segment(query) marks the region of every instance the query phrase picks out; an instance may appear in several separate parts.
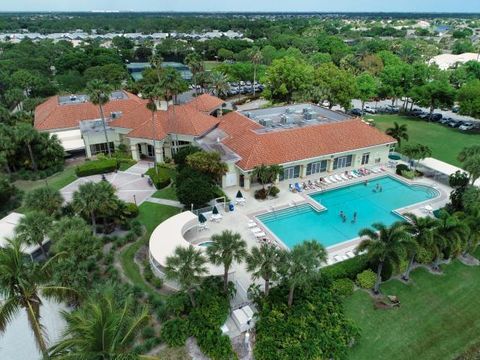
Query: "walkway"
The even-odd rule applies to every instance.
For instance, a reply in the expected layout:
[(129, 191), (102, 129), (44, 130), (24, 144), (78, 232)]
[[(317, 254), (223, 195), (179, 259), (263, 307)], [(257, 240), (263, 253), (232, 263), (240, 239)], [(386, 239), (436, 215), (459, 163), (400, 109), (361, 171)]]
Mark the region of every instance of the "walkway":
[(145, 161), (141, 160), (131, 167), (124, 171), (124, 173), (136, 175), (140, 175), (145, 174), (148, 170), (154, 166), (152, 162)]
[(183, 209), (185, 207), (179, 201), (164, 199), (150, 197), (145, 200), (146, 201), (153, 203), (175, 207)]

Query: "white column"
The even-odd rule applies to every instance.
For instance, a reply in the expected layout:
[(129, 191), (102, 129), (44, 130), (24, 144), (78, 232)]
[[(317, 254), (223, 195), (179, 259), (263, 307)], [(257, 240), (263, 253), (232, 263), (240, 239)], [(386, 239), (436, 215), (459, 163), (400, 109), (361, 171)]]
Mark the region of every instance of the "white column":
[(250, 175), (246, 174), (244, 177), (244, 189), (246, 190), (250, 190)]
[(139, 155), (137, 144), (132, 144), (131, 147), (131, 152), (133, 160), (138, 161), (140, 160), (140, 153)]
[(301, 165), (300, 170), (300, 178), (305, 178), (307, 175), (307, 166), (305, 165)]
[(164, 162), (163, 155), (163, 148), (161, 144), (156, 143), (155, 148), (155, 155), (157, 163), (162, 163)]

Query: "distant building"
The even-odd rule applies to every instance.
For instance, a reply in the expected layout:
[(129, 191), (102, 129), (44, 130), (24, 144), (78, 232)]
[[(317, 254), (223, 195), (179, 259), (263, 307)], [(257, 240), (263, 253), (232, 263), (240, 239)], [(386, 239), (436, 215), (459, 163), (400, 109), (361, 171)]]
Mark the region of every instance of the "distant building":
[(459, 64), (463, 64), (469, 61), (480, 61), (480, 55), (477, 53), (464, 53), (459, 55), (449, 54), (443, 54), (433, 57), (429, 62), (429, 64), (436, 64), (441, 70), (445, 70), (456, 67)]

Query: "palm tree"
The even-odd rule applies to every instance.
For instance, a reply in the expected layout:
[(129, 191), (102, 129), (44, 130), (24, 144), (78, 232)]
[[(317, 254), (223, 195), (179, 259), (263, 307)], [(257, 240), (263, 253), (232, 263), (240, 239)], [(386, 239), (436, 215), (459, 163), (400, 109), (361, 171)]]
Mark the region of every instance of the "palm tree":
[(207, 269), (206, 266), (207, 260), (200, 250), (195, 249), (191, 244), (187, 248), (178, 246), (175, 250), (173, 255), (166, 258), (165, 274), (167, 279), (177, 281), (183, 290), (187, 292), (193, 307), (196, 306), (193, 294), (194, 290), (201, 283), (201, 277), (207, 273)]
[(392, 137), (397, 141), (399, 149), (401, 146), (401, 140), (403, 139), (407, 142), (409, 138), (407, 130), (407, 125), (405, 124), (400, 125), (396, 122), (394, 122), (394, 126), (386, 130), (386, 134)]
[(4, 332), (9, 323), (11, 323), (20, 310), (25, 310), (29, 324), (32, 330), (38, 347), (44, 356), (48, 355), (46, 341), (44, 337), (44, 329), (40, 321), (41, 317), (40, 314), (42, 302), (42, 298), (51, 299), (60, 301), (66, 298), (74, 292), (66, 287), (56, 286), (51, 284), (50, 280), (53, 263), (63, 254), (59, 254), (53, 257), (48, 261), (42, 264), (32, 262), (21, 250), (22, 242), (18, 239), (9, 240), (4, 248), (0, 248), (0, 297), (2, 300), (0, 307), (0, 332)]
[(406, 228), (410, 233), (415, 241), (415, 245), (408, 251), (410, 256), (406, 271), (402, 276), (402, 280), (409, 281), (409, 276), (413, 266), (418, 249), (418, 247), (427, 248), (431, 248), (433, 240), (434, 229), (437, 223), (435, 219), (430, 217), (421, 217), (414, 215), (416, 214), (408, 213), (404, 215), (408, 220), (406, 224)]
[(226, 75), (220, 72), (212, 72), (210, 75), (210, 83), (209, 81), (210, 86), (213, 90), (214, 94), (218, 97), (221, 96), (226, 95), (228, 90), (229, 90), (229, 85), (228, 80)]
[(32, 148), (32, 144), (38, 136), (38, 134), (34, 128), (30, 124), (24, 123), (18, 123), (15, 128), (15, 137), (18, 142), (25, 144), (28, 150), (31, 163), (32, 163), (32, 167), (34, 171), (38, 170), (36, 162), (34, 156)]
[(154, 167), (157, 174), (158, 174), (157, 160), (156, 151), (156, 141), (155, 118), (155, 114), (157, 110), (157, 103), (163, 94), (163, 89), (161, 89), (159, 85), (153, 85), (155, 86), (150, 86), (143, 91), (144, 97), (148, 99), (147, 107), (151, 112), (152, 134), (153, 147), (154, 155)]
[(111, 152), (106, 125), (105, 117), (104, 115), (103, 106), (107, 104), (110, 99), (110, 95), (112, 91), (111, 87), (105, 83), (98, 80), (91, 80), (87, 85), (86, 91), (89, 97), (91, 103), (98, 106), (99, 108), (105, 139), (107, 145), (107, 149), (109, 157), (111, 157)]
[(212, 242), (207, 249), (207, 254), (210, 262), (216, 265), (223, 265), (224, 269), (224, 290), (226, 293), (228, 286), (228, 273), (233, 261), (240, 262), (246, 257), (247, 253), (246, 248), (247, 248), (246, 243), (241, 237), (240, 233), (234, 233), (228, 230), (224, 230), (221, 234), (216, 234), (211, 237)]
[(253, 48), (251, 54), (251, 59), (253, 66), (254, 64), (254, 69), (253, 88), (253, 95), (255, 98), (256, 90), (255, 86), (256, 82), (257, 72), (258, 65), (262, 62), (263, 58), (262, 52), (257, 48)]
[(44, 212), (51, 216), (58, 212), (64, 201), (63, 197), (59, 191), (49, 187), (41, 187), (43, 188), (38, 188), (31, 191), (26, 194), (24, 200), (24, 207), (31, 211), (35, 210)]
[(267, 166), (263, 164), (262, 165), (256, 166), (253, 170), (251, 175), (254, 179), (258, 179), (258, 180), (262, 185), (262, 187), (265, 191), (265, 185), (271, 183), (269, 184), (273, 184), (276, 180), (278, 176), (284, 169), (279, 165), (273, 165)]
[(73, 312), (62, 312), (67, 324), (62, 339), (49, 350), (51, 358), (79, 360), (87, 359), (96, 360), (139, 359), (143, 358), (133, 352), (133, 342), (149, 319), (146, 307), (136, 312), (134, 302), (131, 296), (120, 303), (110, 288), (102, 293), (100, 298), (93, 297), (77, 310)]
[(151, 56), (150, 61), (150, 63), (153, 69), (154, 69), (157, 76), (158, 82), (162, 81), (161, 80), (161, 74), (163, 70), (162, 64), (164, 59), (163, 58), (159, 53), (155, 53)]
[(277, 268), (279, 265), (280, 253), (276, 246), (269, 244), (262, 244), (261, 246), (252, 248), (251, 253), (246, 257), (247, 265), (247, 271), (252, 273), (252, 278), (255, 280), (261, 277), (264, 281), (264, 295), (268, 297), (270, 285), (270, 282), (278, 279), (278, 273)]
[(405, 224), (401, 222), (397, 222), (388, 227), (380, 223), (376, 223), (371, 226), (374, 228), (367, 228), (360, 231), (359, 234), (363, 239), (356, 249), (357, 252), (367, 251), (368, 257), (373, 261), (378, 263), (376, 280), (373, 292), (378, 293), (381, 280), (381, 273), (384, 265), (387, 261), (393, 264), (399, 264), (405, 252), (407, 246), (413, 241), (406, 229)]
[(185, 63), (190, 69), (192, 73), (192, 79), (195, 89), (195, 95), (198, 95), (197, 82), (197, 74), (198, 74), (204, 71), (204, 64), (199, 54), (195, 52), (193, 52), (188, 54), (185, 58)]
[(35, 210), (27, 213), (20, 220), (18, 224), (15, 229), (15, 233), (19, 240), (29, 245), (38, 245), (40, 248), (45, 259), (47, 258), (47, 255), (43, 245), (43, 243), (52, 224), (53, 219), (47, 214), (41, 211)]
[(470, 211), (465, 218), (465, 223), (469, 229), (469, 236), (466, 248), (465, 247), (464, 255), (465, 255), (474, 251), (480, 241), (480, 206), (478, 206)]
[(307, 285), (319, 269), (322, 263), (326, 262), (327, 258), (327, 253), (325, 249), (321, 244), (314, 240), (310, 240), (294, 246), (290, 252), (285, 251), (281, 252), (280, 259), (279, 271), (289, 287), (288, 302), (288, 306), (291, 307), (293, 303), (295, 287)]
[(452, 215), (445, 211), (441, 211), (438, 220), (433, 239), (432, 249), (434, 253), (435, 257), (432, 267), (433, 270), (439, 271), (439, 264), (445, 250), (453, 255), (460, 254), (462, 250), (466, 247), (467, 239), (469, 234), (467, 225), (459, 220), (455, 215)]

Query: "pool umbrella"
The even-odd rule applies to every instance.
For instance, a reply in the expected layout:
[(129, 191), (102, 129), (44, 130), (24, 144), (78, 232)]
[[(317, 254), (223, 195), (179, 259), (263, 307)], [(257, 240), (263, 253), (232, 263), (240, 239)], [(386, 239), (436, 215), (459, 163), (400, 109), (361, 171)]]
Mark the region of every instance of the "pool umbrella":
[(208, 220), (207, 219), (201, 212), (198, 217), (199, 222), (203, 224), (204, 223)]
[(219, 212), (216, 206), (214, 206), (212, 212), (212, 214), (216, 215), (220, 213)]
[(237, 199), (242, 198), (243, 198), (243, 195), (240, 190), (239, 190), (236, 195), (236, 197)]

